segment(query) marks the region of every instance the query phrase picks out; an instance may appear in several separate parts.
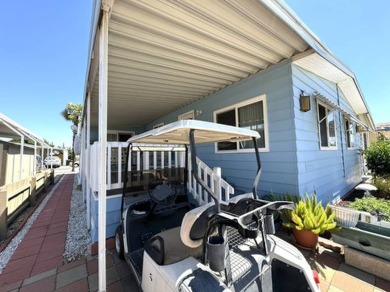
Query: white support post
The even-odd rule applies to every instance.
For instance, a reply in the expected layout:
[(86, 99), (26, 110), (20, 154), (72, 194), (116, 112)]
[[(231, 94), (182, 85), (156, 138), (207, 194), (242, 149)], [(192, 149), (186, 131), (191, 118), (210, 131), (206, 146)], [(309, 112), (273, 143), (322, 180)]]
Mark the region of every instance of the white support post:
[(90, 137), (90, 93), (88, 93), (87, 98), (87, 113), (86, 130), (87, 130), (86, 141), (87, 147), (86, 154), (87, 152), (85, 164), (86, 166), (86, 179), (88, 180), (87, 185), (87, 190), (84, 198), (86, 202), (87, 208), (87, 228), (90, 229), (91, 222), (90, 221), (90, 193), (91, 195), (90, 188), (91, 185), (90, 180), (90, 171), (91, 173), (90, 161), (91, 154)]
[(128, 172), (132, 171), (132, 153), (133, 155), (132, 151), (133, 151), (130, 146), (129, 150), (128, 159), (127, 163), (128, 161), (128, 168), (127, 170)]
[(140, 171), (141, 169), (141, 158), (140, 151), (136, 151), (136, 157), (137, 161), (136, 159), (137, 163), (136, 161), (137, 165), (137, 171)]
[(19, 180), (22, 180), (22, 172), (23, 164), (24, 148), (24, 135), (21, 135), (21, 139), (20, 152), (20, 161), (19, 172), (20, 170), (19, 175)]
[(150, 157), (150, 153), (149, 151), (145, 151), (143, 157), (144, 157), (144, 161), (143, 166), (144, 166), (144, 170), (149, 170), (150, 164), (149, 155)]
[(107, 170), (104, 171), (107, 171), (107, 185), (109, 188), (110, 190), (112, 182), (111, 181), (111, 176), (112, 168), (111, 170), (112, 163), (111, 165), (112, 159), (112, 147), (111, 143), (107, 143)]
[(118, 145), (118, 149), (117, 153), (118, 157), (118, 163), (117, 167), (118, 173), (118, 179), (117, 184), (118, 182), (119, 187), (122, 187), (122, 146), (120, 145)]
[(45, 159), (44, 154), (44, 146), (42, 142), (41, 145), (42, 146), (41, 153), (41, 159), (42, 157), (41, 168), (45, 167), (44, 166), (44, 157)]
[(102, 15), (100, 31), (99, 54), (99, 128), (99, 171), (99, 184), (98, 195), (99, 199), (98, 203), (99, 207), (98, 218), (99, 223), (98, 236), (98, 288), (100, 292), (106, 291), (106, 170), (107, 132), (107, 126), (108, 80), (108, 16), (109, 6), (106, 1), (102, 1)]
[(37, 172), (37, 142), (35, 139), (34, 144), (34, 152), (33, 167), (33, 174), (34, 176)]
[[(85, 139), (86, 131), (85, 133), (85, 129), (84, 125), (81, 129), (80, 146), (80, 152), (79, 171), (79, 178), (80, 176), (79, 184), (83, 185), (82, 186), (82, 191), (84, 197), (85, 190), (84, 192), (85, 183), (84, 185), (85, 177)], [(85, 117), (83, 119), (83, 123), (81, 124), (85, 125)]]

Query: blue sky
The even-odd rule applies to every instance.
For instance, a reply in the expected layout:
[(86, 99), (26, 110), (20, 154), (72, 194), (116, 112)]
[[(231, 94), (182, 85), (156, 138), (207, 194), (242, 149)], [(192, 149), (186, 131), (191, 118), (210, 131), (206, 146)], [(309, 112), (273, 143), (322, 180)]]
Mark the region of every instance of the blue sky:
[(284, 0), (303, 21), (319, 38), (330, 50), (334, 55), (342, 61), (355, 73), (375, 123), (390, 122), (390, 0), (344, 0), (340, 1), (332, 0)]
[(3, 1), (2, 6), (4, 10), (0, 19), (0, 105), (0, 111), (15, 121), (36, 134), (61, 147), (64, 142), (66, 146), (71, 146), (71, 123), (64, 120), (60, 114), (68, 102), (82, 103), (89, 40), (91, 12), (92, 8), (91, 0), (38, 0), (34, 1)]
[[(68, 102), (82, 103), (86, 70), (91, 18), (92, 0), (38, 0), (34, 1), (4, 1), (2, 5), (4, 13), (0, 19), (0, 111), (36, 134), (58, 145), (71, 145), (70, 123), (65, 121), (59, 114)], [(286, 0), (286, 2), (331, 51), (355, 72), (375, 122), (390, 122), (390, 1), (384, 0), (367, 1), (363, 0)]]

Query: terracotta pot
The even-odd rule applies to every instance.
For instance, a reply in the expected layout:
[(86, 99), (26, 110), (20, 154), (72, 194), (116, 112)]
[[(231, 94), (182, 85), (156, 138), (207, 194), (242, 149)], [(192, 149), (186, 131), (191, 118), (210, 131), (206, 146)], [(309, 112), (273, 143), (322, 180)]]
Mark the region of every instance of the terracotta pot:
[(315, 249), (318, 242), (318, 239), (319, 235), (318, 234), (314, 234), (313, 232), (305, 230), (298, 230), (294, 228), (293, 230), (293, 234), (295, 238), (297, 244), (301, 246), (306, 248)]

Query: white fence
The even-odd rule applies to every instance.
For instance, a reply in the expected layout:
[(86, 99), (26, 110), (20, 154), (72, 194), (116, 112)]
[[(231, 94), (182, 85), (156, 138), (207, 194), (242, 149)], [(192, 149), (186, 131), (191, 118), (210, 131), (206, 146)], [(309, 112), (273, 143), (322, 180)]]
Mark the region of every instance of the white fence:
[[(131, 159), (128, 164), (129, 171), (131, 170), (171, 168), (185, 167), (185, 153), (184, 148), (180, 148), (161, 146), (161, 151), (155, 150), (151, 147), (147, 148), (146, 145), (137, 144), (129, 150), (135, 152), (130, 155)], [(126, 164), (127, 150), (128, 143), (124, 142), (107, 142), (107, 190), (120, 189), (123, 185), (123, 171)], [(234, 188), (221, 178), (220, 171), (212, 169), (199, 159), (197, 159), (198, 171), (198, 175), (207, 186), (214, 190), (220, 200), (227, 202), (232, 194), (234, 194)], [(95, 142), (90, 148), (90, 153), (86, 153), (89, 163), (89, 173), (87, 185), (92, 192), (97, 192), (99, 183), (98, 180), (98, 152), (99, 143)], [(202, 187), (192, 178), (188, 183), (188, 189), (193, 195), (200, 205), (211, 201), (210, 197)], [(188, 164), (188, 177), (191, 178), (191, 158), (188, 154), (189, 163)]]

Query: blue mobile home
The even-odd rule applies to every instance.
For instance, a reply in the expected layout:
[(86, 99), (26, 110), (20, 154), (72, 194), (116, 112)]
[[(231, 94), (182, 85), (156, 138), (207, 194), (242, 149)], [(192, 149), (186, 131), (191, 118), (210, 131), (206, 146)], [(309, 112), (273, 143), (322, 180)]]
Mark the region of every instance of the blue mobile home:
[[(344, 196), (361, 180), (362, 159), (360, 150), (365, 144), (366, 132), (375, 129), (370, 113), (354, 74), (331, 54), (282, 1), (240, 1), (218, 2), (214, 1), (168, 2), (135, 2), (118, 0), (113, 3), (109, 1), (97, 1), (91, 33), (90, 59), (87, 73), (82, 128), (82, 155), (81, 180), (87, 204), (89, 223), (94, 242), (97, 238), (99, 192), (107, 194), (107, 237), (113, 236), (119, 220), (121, 175), (123, 169), (125, 141), (128, 137), (180, 119), (196, 119), (250, 128), (259, 131), (261, 137), (259, 141), (263, 170), (259, 186), (259, 194), (300, 194), (316, 192), (322, 202), (329, 202)], [(235, 193), (249, 191), (254, 175), (255, 164), (249, 152), (254, 151), (246, 144), (221, 143), (202, 147), (198, 155), (210, 168), (222, 167), (222, 179), (235, 188)], [(107, 164), (99, 151), (99, 145), (107, 145)], [(107, 178), (101, 174), (102, 165), (107, 171)], [(106, 184), (99, 183), (106, 178)]]

